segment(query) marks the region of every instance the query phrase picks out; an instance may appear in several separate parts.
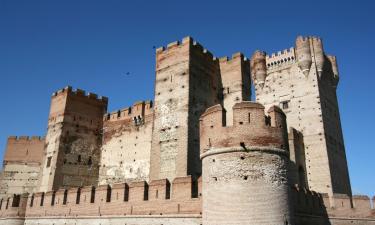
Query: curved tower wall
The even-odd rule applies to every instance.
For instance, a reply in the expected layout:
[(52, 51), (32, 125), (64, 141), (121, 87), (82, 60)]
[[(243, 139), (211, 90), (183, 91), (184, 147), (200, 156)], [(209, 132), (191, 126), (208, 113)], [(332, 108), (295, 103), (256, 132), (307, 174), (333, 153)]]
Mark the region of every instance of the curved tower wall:
[(233, 126), (225, 126), (225, 112), (221, 105), (217, 105), (210, 108), (201, 116), (200, 127), (203, 188), (203, 205), (202, 212), (204, 225), (221, 225), (234, 224), (243, 225), (251, 223), (256, 225), (265, 224), (292, 224), (287, 177), (288, 156), (286, 134), (285, 114), (276, 107), (272, 107), (269, 111), (270, 118), (265, 116), (263, 106), (257, 103), (249, 102), (242, 102), (234, 105), (233, 110)]

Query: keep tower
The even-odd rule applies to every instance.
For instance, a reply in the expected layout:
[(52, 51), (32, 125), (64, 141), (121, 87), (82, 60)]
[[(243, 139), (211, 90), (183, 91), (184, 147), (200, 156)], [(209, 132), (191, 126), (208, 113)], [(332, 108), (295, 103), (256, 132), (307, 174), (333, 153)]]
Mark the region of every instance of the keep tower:
[(200, 123), (202, 171), (202, 178), (203, 201), (202, 216), (204, 225), (221, 225), (234, 224), (243, 225), (251, 223), (257, 225), (264, 224), (293, 224), (287, 172), (289, 156), (285, 114), (277, 107), (271, 107), (268, 111), (268, 116), (264, 112), (264, 107), (260, 104), (252, 102), (240, 102), (233, 105), (233, 125), (228, 126), (226, 122), (225, 109), (220, 105), (209, 107), (201, 117)]
[(302, 133), (305, 153), (307, 182), (310, 189), (316, 191), (329, 194), (338, 193), (351, 195), (351, 190), (344, 144), (341, 126), (336, 90), (339, 78), (336, 58), (325, 54), (322, 41), (319, 37), (304, 37), (300, 36), (296, 38), (295, 47), (269, 55), (259, 51), (255, 52), (251, 60), (252, 72), (252, 77), (255, 87), (256, 101), (268, 107), (275, 105), (280, 106), (286, 114), (288, 126), (296, 129)]
[(105, 97), (98, 98), (97, 94), (89, 93), (86, 95), (85, 91), (78, 89), (73, 91), (71, 87), (67, 87), (52, 94), (44, 154), (41, 170), (39, 191), (44, 191), (56, 190), (62, 187), (66, 188), (83, 186), (88, 185), (96, 185), (98, 181), (100, 157), (100, 150), (102, 139), (101, 131), (103, 126), (103, 116), (106, 112), (107, 108), (108, 99)]

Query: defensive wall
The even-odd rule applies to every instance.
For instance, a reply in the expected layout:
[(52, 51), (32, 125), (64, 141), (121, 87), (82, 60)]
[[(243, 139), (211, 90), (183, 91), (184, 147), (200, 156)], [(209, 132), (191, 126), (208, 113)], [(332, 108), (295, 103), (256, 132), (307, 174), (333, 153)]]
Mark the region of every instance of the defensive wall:
[(101, 155), (99, 177), (99, 185), (135, 181), (148, 180), (150, 168), (150, 159), (153, 119), (153, 101), (139, 101), (132, 106), (104, 115), (103, 130), (103, 140), (101, 150)]
[[(171, 185), (166, 179), (148, 182), (138, 182), (99, 186), (95, 188), (94, 197), (92, 198), (92, 187), (72, 188), (66, 191), (62, 189), (55, 192), (54, 202), (52, 206), (53, 192), (18, 195), (0, 200), (0, 224), (8, 225), (19, 224), (61, 225), (70, 224), (84, 225), (93, 224), (108, 224), (117, 225), (127, 223), (144, 225), (145, 224), (166, 224), (170, 225), (181, 224), (195, 225), (202, 224), (201, 214), (202, 210), (201, 179), (196, 183), (189, 177), (176, 178)], [(348, 196), (340, 195), (333, 197), (334, 206), (330, 204), (328, 195), (314, 192), (296, 186), (290, 188), (294, 207), (295, 225), (320, 225), (375, 224), (375, 209), (371, 207), (371, 200), (366, 196), (353, 196), (353, 208)], [(375, 205), (375, 198), (372, 198), (372, 205)], [(43, 206), (40, 205), (43, 197)]]
[(167, 179), (159, 180), (155, 180), (148, 183), (144, 181), (101, 186), (95, 187), (90, 186), (79, 188), (62, 189), (55, 191), (37, 193), (23, 196), (18, 203), (14, 201), (16, 197), (0, 200), (0, 218), (1, 216), (0, 224), (10, 224), (7, 222), (18, 220), (25, 216), (25, 224), (53, 224), (58, 225), (66, 223), (68, 221), (74, 221), (78, 224), (92, 224), (86, 219), (93, 218), (97, 221), (93, 224), (112, 224), (117, 223), (105, 223), (106, 220), (114, 220), (119, 219), (122, 223), (136, 219), (135, 224), (142, 224), (146, 222), (149, 224), (199, 224), (201, 213), (201, 180), (193, 180), (190, 176), (176, 178), (171, 184)]

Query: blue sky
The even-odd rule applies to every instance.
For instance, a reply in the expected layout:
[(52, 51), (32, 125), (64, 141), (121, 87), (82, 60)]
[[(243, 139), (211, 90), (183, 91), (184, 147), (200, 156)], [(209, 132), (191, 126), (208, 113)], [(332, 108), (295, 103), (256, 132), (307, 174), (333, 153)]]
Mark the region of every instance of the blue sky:
[(353, 193), (375, 195), (374, 131), (375, 119), (374, 89), (375, 77), (374, 71), (375, 37), (375, 5), (374, 1), (238, 1), (234, 0), (228, 1), (143, 1), (76, 1), (37, 1), (0, 0), (0, 95), (2, 99), (0, 114), (0, 154), (4, 150), (7, 136), (14, 135), (44, 135), (46, 131), (50, 97), (52, 92), (68, 85), (110, 97), (109, 110), (113, 110), (127, 106), (138, 100), (153, 98), (155, 58), (153, 46), (159, 47), (189, 35), (196, 39), (217, 56), (224, 56), (240, 51), (249, 57), (255, 49), (262, 49), (269, 53), (291, 47), (297, 35), (317, 35), (323, 38), (326, 52), (337, 56), (340, 70), (340, 83), (338, 89), (338, 95)]

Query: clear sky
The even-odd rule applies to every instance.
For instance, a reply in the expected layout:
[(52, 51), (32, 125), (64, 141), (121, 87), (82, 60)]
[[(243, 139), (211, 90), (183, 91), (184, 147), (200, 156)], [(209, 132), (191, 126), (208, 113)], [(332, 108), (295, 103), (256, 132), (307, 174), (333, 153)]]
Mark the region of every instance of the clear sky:
[(50, 97), (53, 92), (68, 85), (109, 97), (109, 110), (115, 110), (129, 105), (138, 100), (153, 98), (155, 59), (154, 46), (158, 47), (183, 38), (185, 36), (192, 36), (218, 57), (228, 55), (240, 51), (249, 57), (257, 48), (270, 53), (293, 46), (297, 35), (317, 35), (323, 38), (325, 51), (338, 57), (340, 80), (338, 88), (338, 96), (353, 193), (375, 195), (375, 160), (374, 136), (375, 117), (374, 90), (375, 76), (374, 72), (375, 36), (375, 1), (330, 1), (326, 0), (300, 1), (239, 1), (235, 0), (195, 1), (180, 1), (146, 0), (128, 1), (123, 0), (89, 1), (70, 0), (58, 1), (0, 0), (0, 95), (2, 100), (0, 106), (0, 154), (4, 150), (7, 136), (14, 135), (45, 135), (47, 124)]

